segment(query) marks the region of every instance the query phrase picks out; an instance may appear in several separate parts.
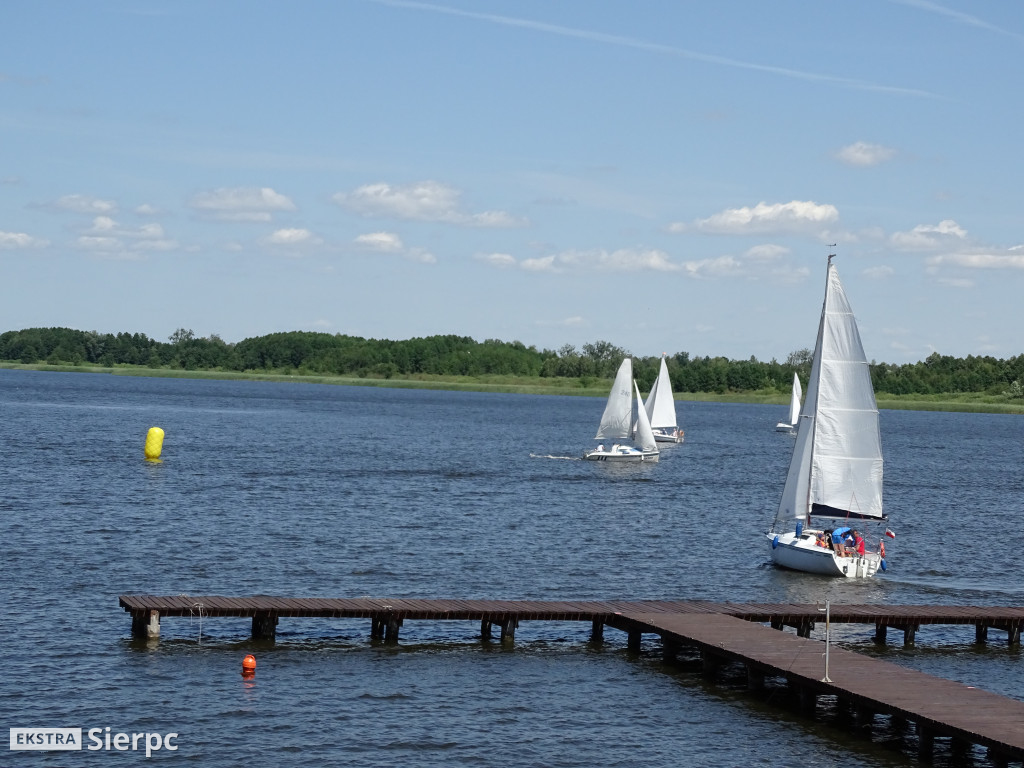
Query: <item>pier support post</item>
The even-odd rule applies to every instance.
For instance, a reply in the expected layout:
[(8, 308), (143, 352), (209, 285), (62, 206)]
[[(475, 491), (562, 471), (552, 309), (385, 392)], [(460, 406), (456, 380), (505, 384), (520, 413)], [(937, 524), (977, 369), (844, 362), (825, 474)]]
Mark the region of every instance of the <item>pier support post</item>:
[(918, 628), (917, 625), (908, 625), (904, 627), (904, 646), (911, 646), (915, 644), (915, 636)]
[(988, 630), (988, 626), (980, 622), (975, 625), (976, 632), (975, 635), (975, 642), (978, 644), (985, 644), (987, 640)]
[(757, 692), (764, 690), (765, 680), (765, 675), (763, 670), (747, 665), (747, 685), (748, 691)]
[(481, 639), (486, 641), (492, 639), (492, 623), (486, 619), (481, 619), (480, 635)]
[(917, 722), (916, 728), (918, 739), (918, 757), (924, 760), (930, 760), (934, 752), (934, 733), (919, 722)]
[(887, 625), (880, 623), (876, 623), (874, 638), (874, 642), (885, 645), (887, 632)]
[(254, 614), (252, 618), (252, 624), (251, 635), (253, 639), (274, 640), (276, 636), (276, 628), (278, 621), (278, 617), (266, 612)]
[(780, 631), (784, 631), (784, 624), (782, 620), (772, 619), (770, 623), (772, 628)]
[(638, 630), (629, 630), (627, 637), (627, 647), (629, 651), (635, 652), (639, 652), (641, 649), (642, 633)]
[(501, 632), (500, 639), (502, 643), (514, 643), (515, 631), (518, 626), (518, 619), (515, 617), (511, 617), (502, 621), (501, 626)]
[(604, 631), (604, 622), (600, 619), (592, 619), (591, 642), (598, 643), (603, 642), (604, 636), (603, 629)]
[(389, 616), (386, 623), (385, 630), (385, 635), (384, 639), (385, 643), (389, 643), (394, 644), (398, 642), (399, 636), (399, 630), (402, 625), (403, 620), (394, 616)]
[(159, 612), (154, 610), (136, 612), (132, 614), (132, 637), (139, 639), (147, 639), (158, 638), (160, 634), (160, 621)]
[(815, 626), (814, 621), (802, 621), (797, 627), (797, 633), (798, 637), (809, 638)]
[(801, 711), (805, 716), (813, 718), (816, 711), (817, 703), (817, 694), (813, 691), (805, 687), (801, 687), (798, 692), (799, 700), (799, 706)]
[(722, 664), (722, 659), (718, 656), (702, 648), (700, 652), (702, 667), (702, 674), (711, 681), (716, 677), (718, 671)]
[(1007, 768), (1009, 761), (1008, 757), (1006, 755), (991, 748), (988, 748), (987, 755), (989, 762), (996, 768)]
[(1008, 628), (1008, 644), (1011, 646), (1018, 646), (1020, 642), (1021, 629), (1020, 625), (1015, 625)]
[(371, 618), (371, 639), (382, 639), (384, 635), (384, 621), (378, 618)]
[(875, 711), (865, 706), (857, 705), (855, 712), (855, 721), (858, 726), (865, 727), (869, 727), (873, 725), (875, 715)]

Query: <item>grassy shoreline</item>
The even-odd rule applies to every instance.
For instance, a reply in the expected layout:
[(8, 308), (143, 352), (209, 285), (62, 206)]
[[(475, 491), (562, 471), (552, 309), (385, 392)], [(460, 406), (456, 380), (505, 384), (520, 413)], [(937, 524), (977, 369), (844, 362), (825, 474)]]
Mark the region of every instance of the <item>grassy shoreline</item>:
[[(488, 376), (484, 377), (438, 376), (395, 377), (388, 379), (281, 373), (275, 374), (223, 371), (193, 371), (148, 368), (139, 366), (104, 366), (31, 364), (0, 362), (1, 369), (85, 373), (147, 377), (313, 383), (343, 386), (360, 386), (526, 394), (607, 397), (609, 383), (600, 380), (554, 379), (538, 379), (508, 376)], [(1017, 404), (1003, 397), (976, 393), (958, 393), (933, 395), (877, 396), (879, 409), (1018, 414), (1024, 414), (1024, 402)], [(771, 391), (750, 391), (725, 393), (687, 392), (675, 393), (675, 400), (688, 401), (788, 405), (790, 394)]]

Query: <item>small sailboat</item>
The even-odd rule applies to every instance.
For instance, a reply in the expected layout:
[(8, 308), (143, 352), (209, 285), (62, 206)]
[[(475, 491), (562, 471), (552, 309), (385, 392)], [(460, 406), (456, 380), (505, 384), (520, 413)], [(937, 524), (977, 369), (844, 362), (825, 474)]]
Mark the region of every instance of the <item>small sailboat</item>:
[[(606, 404), (595, 439), (612, 441), (627, 440), (632, 437), (634, 417), (633, 396), (635, 391), (637, 405), (643, 404), (638, 389), (632, 378), (632, 358), (625, 358), (619, 368)], [(637, 407), (636, 412), (636, 446), (614, 442), (608, 450), (602, 442), (596, 449), (584, 453), (583, 458), (587, 460), (608, 461), (658, 461), (660, 454), (644, 407)]]
[[(882, 507), (882, 479), (883, 467), (878, 414), (870, 374), (856, 322), (830, 255), (828, 261), (826, 290), (805, 401), (800, 416), (791, 462), (775, 520), (767, 535), (773, 561), (780, 566), (806, 572), (845, 577), (872, 577), (880, 568), (885, 571), (884, 546), (880, 536), (877, 551), (868, 551), (862, 531), (849, 529), (865, 522), (886, 520)], [(843, 533), (856, 534), (858, 541), (851, 549), (843, 544)]]
[(661, 359), (659, 373), (644, 405), (645, 410), (653, 432), (655, 441), (660, 442), (679, 443), (683, 442), (684, 432), (678, 428), (676, 415), (674, 398), (664, 355)]
[(798, 375), (794, 373), (788, 422), (781, 422), (777, 424), (776, 431), (785, 432), (794, 432), (796, 431), (801, 405), (802, 389)]

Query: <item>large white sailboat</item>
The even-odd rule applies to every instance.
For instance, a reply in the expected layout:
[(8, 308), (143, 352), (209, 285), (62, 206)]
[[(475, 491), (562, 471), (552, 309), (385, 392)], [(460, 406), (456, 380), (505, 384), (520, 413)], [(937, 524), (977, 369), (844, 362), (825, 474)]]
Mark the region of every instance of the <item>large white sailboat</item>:
[(802, 389), (798, 375), (794, 373), (792, 388), (788, 422), (779, 422), (776, 427), (776, 431), (795, 432), (796, 430), (801, 407)]
[(882, 508), (882, 479), (883, 465), (877, 408), (867, 362), (856, 323), (830, 254), (828, 261), (826, 291), (805, 401), (800, 416), (790, 467), (774, 523), (767, 534), (773, 562), (786, 568), (832, 576), (871, 577), (880, 569), (885, 570), (884, 547), (880, 536), (876, 551), (868, 551), (862, 528), (854, 549), (844, 546), (838, 533), (858, 533), (849, 527), (885, 520)]
[(625, 358), (619, 368), (606, 404), (595, 439), (610, 441), (629, 440), (633, 435), (634, 410), (633, 397), (635, 390), (638, 407), (636, 411), (636, 446), (614, 442), (607, 449), (603, 442), (595, 449), (584, 453), (583, 458), (587, 460), (606, 461), (638, 461), (657, 462), (660, 456), (647, 414), (643, 407), (638, 388), (632, 378), (632, 358)]
[(655, 441), (659, 442), (678, 443), (683, 442), (684, 434), (682, 430), (678, 428), (674, 398), (664, 355), (661, 359), (659, 373), (644, 405), (645, 410), (653, 432)]

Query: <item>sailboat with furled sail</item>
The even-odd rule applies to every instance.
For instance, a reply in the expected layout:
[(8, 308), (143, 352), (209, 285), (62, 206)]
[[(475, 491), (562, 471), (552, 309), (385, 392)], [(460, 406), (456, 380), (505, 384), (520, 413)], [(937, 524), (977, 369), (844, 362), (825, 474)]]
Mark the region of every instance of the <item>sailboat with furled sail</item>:
[[(865, 535), (849, 526), (885, 520), (882, 505), (882, 481), (883, 467), (878, 412), (868, 366), (856, 322), (832, 260), (834, 255), (829, 255), (825, 296), (804, 406), (799, 416), (796, 440), (786, 481), (774, 523), (767, 534), (774, 563), (789, 569), (832, 576), (869, 577), (886, 568), (883, 543), (880, 539), (876, 551), (868, 551)], [(846, 532), (854, 536), (852, 546), (844, 542)]]
[[(636, 424), (635, 446), (614, 442), (608, 450), (602, 442), (598, 448), (584, 453), (583, 458), (587, 460), (604, 461), (657, 462), (660, 456), (651, 426), (636, 384), (632, 378), (632, 361), (627, 356), (620, 365), (605, 407), (595, 439), (615, 441), (632, 439), (634, 420)], [(636, 395), (636, 402), (639, 406), (634, 414), (634, 390)]]

